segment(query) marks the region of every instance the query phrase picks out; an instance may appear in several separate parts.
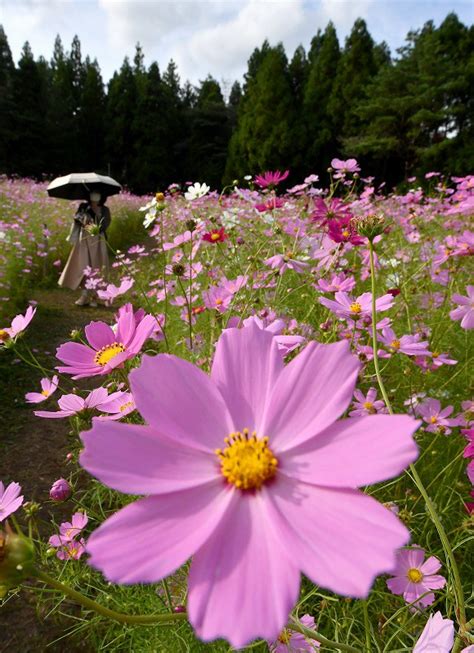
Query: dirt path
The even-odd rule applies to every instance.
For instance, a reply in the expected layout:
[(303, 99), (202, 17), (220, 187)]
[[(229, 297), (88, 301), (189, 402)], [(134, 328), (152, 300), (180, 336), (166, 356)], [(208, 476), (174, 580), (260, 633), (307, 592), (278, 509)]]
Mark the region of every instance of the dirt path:
[[(25, 498), (42, 503), (48, 500), (49, 487), (57, 478), (69, 475), (66, 464), (68, 420), (50, 420), (37, 418), (33, 414), (33, 407), (24, 401), (24, 394), (29, 391), (37, 391), (42, 374), (23, 363), (10, 351), (2, 351), (0, 355), (0, 479), (7, 483), (14, 480), (21, 484)], [(57, 346), (67, 340), (72, 329), (83, 327), (92, 320), (112, 321), (113, 310), (101, 307), (95, 309), (78, 307), (73, 304), (78, 294), (58, 288), (50, 291), (35, 291), (32, 296), (38, 303), (38, 310), (24, 339), (45, 368), (52, 369), (58, 362), (54, 356)], [(60, 624), (51, 620), (44, 621), (43, 615), (37, 614), (32, 598), (24, 591), (17, 596), (13, 596), (0, 611), (0, 653), (31, 653), (40, 651), (77, 653), (89, 650), (74, 643), (68, 639), (51, 646), (47, 646), (64, 632)], [(70, 516), (70, 506), (64, 505), (65, 516)], [(47, 518), (48, 505), (44, 504), (43, 513)]]

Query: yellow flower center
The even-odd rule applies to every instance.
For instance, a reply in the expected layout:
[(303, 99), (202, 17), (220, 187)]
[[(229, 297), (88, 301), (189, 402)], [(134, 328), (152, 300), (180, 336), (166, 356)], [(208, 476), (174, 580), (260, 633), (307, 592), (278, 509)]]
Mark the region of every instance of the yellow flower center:
[(291, 639), (291, 635), (289, 631), (285, 628), (281, 633), (278, 638), (279, 639), (277, 640), (286, 645), (289, 645)]
[(419, 569), (415, 568), (410, 568), (407, 573), (407, 576), (410, 581), (414, 583), (418, 583), (422, 581), (423, 577), (422, 573)]
[(122, 412), (128, 409), (128, 408), (133, 406), (133, 402), (131, 401), (129, 401), (120, 406), (120, 412)]
[(361, 312), (362, 308), (360, 303), (356, 302), (354, 302), (349, 307), (351, 312), (357, 314)]
[(439, 357), (440, 355), (440, 353), (438, 352), (433, 352), (432, 354), (432, 358), (434, 359)]
[(430, 419), (430, 421), (433, 425), (434, 424), (437, 422), (437, 418), (436, 416), (432, 416)]
[(373, 403), (368, 401), (363, 403), (363, 407), (367, 410), (369, 410), (373, 409)]
[(10, 337), (6, 330), (2, 329), (0, 329), (0, 342), (4, 342), (8, 340)]
[(211, 239), (212, 241), (216, 241), (220, 239), (220, 234), (218, 233), (212, 233), (211, 235)]
[(41, 393), (43, 396), (48, 397), (50, 393), (49, 392), (48, 390), (42, 390)]
[(105, 366), (110, 360), (120, 353), (125, 351), (125, 346), (121, 343), (113, 343), (104, 347), (97, 352), (94, 359), (95, 363), (101, 366)]
[(400, 347), (400, 341), (398, 340), (393, 340), (391, 343), (391, 347), (396, 350), (398, 350)]
[(249, 431), (246, 427), (242, 432), (234, 432), (224, 439), (226, 446), (223, 450), (219, 449), (215, 451), (221, 462), (221, 472), (228, 482), (243, 490), (260, 489), (265, 482), (273, 478), (276, 472), (278, 462), (268, 445), (269, 437), (258, 439), (255, 431), (249, 436)]
[(342, 231), (342, 236), (346, 238), (347, 238), (351, 235), (350, 234), (349, 230), (346, 229)]
[(216, 299), (216, 305), (221, 305), (223, 304), (223, 300), (221, 298), (217, 298), (219, 299)]

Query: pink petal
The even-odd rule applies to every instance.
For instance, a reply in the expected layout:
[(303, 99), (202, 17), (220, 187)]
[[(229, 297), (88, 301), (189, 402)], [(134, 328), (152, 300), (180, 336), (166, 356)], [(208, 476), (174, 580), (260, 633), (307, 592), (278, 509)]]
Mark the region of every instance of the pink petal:
[(161, 494), (198, 486), (220, 477), (217, 456), (186, 447), (162, 436), (152, 427), (129, 424), (104, 422), (94, 419), (92, 430), (80, 434), (85, 447), (80, 457), (80, 463), (90, 473), (106, 485), (120, 491), (133, 494)]
[(284, 365), (272, 333), (259, 328), (254, 322), (241, 329), (226, 329), (219, 338), (212, 366), (211, 377), (223, 396), (233, 419), (233, 430), (241, 431), (245, 428), (258, 431), (267, 399)]
[(194, 556), (189, 577), (189, 618), (199, 638), (207, 641), (223, 636), (236, 648), (241, 648), (258, 637), (274, 641), (285, 625), (290, 611), (297, 600), (300, 576), (267, 514), (266, 501), (261, 493), (253, 494), (240, 494), (233, 508), (229, 510), (212, 536)]
[(76, 367), (84, 367), (88, 368), (94, 365), (94, 359), (96, 352), (88, 346), (79, 343), (71, 342), (67, 342), (57, 348), (56, 357), (63, 362), (69, 365), (72, 365)]
[(153, 357), (143, 356), (141, 366), (130, 373), (131, 388), (138, 410), (148, 423), (169, 438), (200, 451), (209, 452), (223, 446), (223, 441), (233, 430), (232, 421), (220, 393), (207, 375), (198, 368), (187, 361), (167, 354), (160, 354)]
[(356, 597), (366, 597), (377, 575), (394, 570), (396, 561), (396, 550), (405, 544), (410, 536), (409, 532), (393, 513), (370, 497), (357, 490), (325, 488), (296, 482), (280, 475), (268, 489), (281, 521), (286, 521), (287, 526), (281, 536), (295, 564), (315, 583), (336, 593)]
[(110, 326), (100, 321), (94, 321), (85, 326), (85, 331), (86, 337), (91, 347), (97, 351), (115, 342), (116, 342), (116, 337)]
[(260, 435), (268, 436), (272, 444), (280, 451), (295, 447), (323, 430), (338, 419), (348, 406), (352, 397), (360, 365), (357, 357), (350, 354), (348, 341), (342, 341), (328, 345), (312, 342), (286, 366), (279, 376), (272, 390), (261, 428)]
[(436, 574), (442, 566), (440, 560), (434, 556), (430, 556), (420, 567), (421, 572), (425, 575), (429, 575)]
[(48, 397), (40, 393), (32, 392), (30, 393), (26, 393), (25, 396), (25, 400), (30, 403), (39, 403), (45, 401)]
[(121, 584), (144, 583), (154, 583), (178, 569), (211, 535), (228, 509), (234, 495), (232, 491), (222, 491), (222, 483), (218, 482), (157, 497), (153, 496), (135, 502), (122, 509), (104, 522), (90, 537), (87, 544), (87, 551), (91, 555), (90, 564), (101, 571), (108, 580)]
[(128, 347), (135, 334), (136, 328), (136, 323), (134, 315), (133, 310), (125, 311), (121, 313), (117, 323), (117, 327), (116, 340), (121, 343)]
[(279, 469), (283, 473), (297, 479), (320, 486), (345, 487), (357, 487), (386, 480), (400, 474), (418, 456), (418, 449), (412, 436), (420, 422), (407, 415), (375, 415), (363, 417), (357, 417), (336, 422), (317, 435), (296, 448), (292, 448), (279, 456)]
[(392, 593), (396, 595), (403, 595), (408, 589), (410, 582), (407, 576), (395, 576), (397, 577), (387, 579), (387, 586)]

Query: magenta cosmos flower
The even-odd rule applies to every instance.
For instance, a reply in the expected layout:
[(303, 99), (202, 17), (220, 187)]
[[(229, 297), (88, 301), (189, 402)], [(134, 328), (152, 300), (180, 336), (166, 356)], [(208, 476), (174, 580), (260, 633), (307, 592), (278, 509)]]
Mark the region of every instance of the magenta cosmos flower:
[[(319, 297), (319, 302), (323, 305), (328, 308), (339, 317), (348, 318), (356, 320), (362, 317), (371, 316), (372, 308), (372, 293), (368, 292), (364, 293), (356, 298), (351, 297), (348, 293), (341, 291), (335, 292), (335, 300), (331, 300), (323, 297)], [(376, 299), (376, 312), (387, 310), (393, 306), (394, 300), (391, 294), (388, 294)]]
[(453, 294), (452, 301), (458, 304), (458, 307), (450, 312), (451, 319), (455, 321), (461, 320), (460, 326), (465, 329), (474, 329), (474, 285), (469, 285), (466, 287), (467, 297), (459, 294)]
[(327, 345), (312, 342), (285, 367), (273, 334), (252, 324), (245, 328), (224, 330), (217, 344), (210, 377), (191, 363), (171, 355), (144, 356), (141, 365), (130, 373), (131, 390), (146, 426), (94, 420), (92, 430), (81, 435), (85, 447), (80, 459), (82, 466), (108, 486), (125, 493), (150, 495), (117, 512), (92, 534), (87, 545), (91, 563), (111, 581), (121, 583), (154, 583), (175, 571), (193, 556), (189, 578), (188, 616), (198, 636), (206, 641), (223, 636), (238, 649), (258, 637), (275, 642), (299, 594), (300, 571), (317, 584), (338, 593), (355, 597), (367, 596), (376, 575), (394, 568), (396, 550), (410, 539), (408, 530), (389, 510), (356, 488), (397, 476), (418, 454), (412, 435), (418, 424), (412, 417), (381, 415), (337, 421), (349, 405), (360, 366), (345, 341)]
[(269, 171), (265, 172), (261, 175), (255, 175), (255, 183), (262, 188), (273, 187), (277, 185), (286, 179), (289, 175), (289, 170), (282, 173), (279, 171), (271, 172)]
[(4, 484), (0, 480), (0, 522), (6, 519), (10, 515), (14, 513), (23, 503), (23, 496), (20, 497), (21, 487), (18, 483), (14, 482), (11, 483), (5, 488)]
[(435, 556), (431, 556), (424, 562), (425, 552), (420, 546), (409, 549), (402, 549), (398, 552), (396, 569), (393, 571), (394, 577), (387, 580), (387, 586), (393, 594), (402, 595), (407, 603), (413, 603), (420, 608), (428, 606), (434, 602), (436, 596), (430, 590), (443, 588), (446, 582), (444, 577), (436, 573), (441, 567), (441, 563)]
[(439, 432), (447, 435), (451, 433), (451, 427), (455, 427), (462, 424), (462, 418), (449, 418), (453, 411), (453, 406), (448, 406), (442, 410), (440, 401), (432, 398), (428, 398), (416, 407), (416, 414), (421, 417), (429, 425), (424, 428), (428, 432)]
[(67, 365), (65, 366), (57, 366), (58, 372), (72, 374), (74, 379), (107, 374), (127, 360), (138, 354), (144, 343), (154, 332), (157, 326), (156, 319), (151, 315), (146, 315), (137, 325), (132, 311), (123, 312), (118, 319), (115, 330), (103, 322), (92, 322), (84, 328), (89, 346), (74, 342), (68, 342), (57, 348), (56, 357)]

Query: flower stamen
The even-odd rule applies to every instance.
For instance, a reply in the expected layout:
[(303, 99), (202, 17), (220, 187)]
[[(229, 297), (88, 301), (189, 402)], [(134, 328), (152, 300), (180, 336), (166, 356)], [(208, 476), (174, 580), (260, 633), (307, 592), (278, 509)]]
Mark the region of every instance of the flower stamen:
[(120, 353), (124, 352), (126, 347), (121, 343), (112, 343), (101, 348), (96, 354), (94, 360), (97, 365), (104, 366), (112, 359)]
[(260, 489), (264, 483), (272, 479), (276, 472), (278, 461), (268, 445), (269, 437), (258, 438), (255, 431), (249, 434), (249, 429), (245, 428), (242, 432), (234, 432), (224, 439), (226, 446), (224, 450), (218, 449), (214, 451), (219, 458), (221, 465), (221, 472), (225, 479), (239, 489), (244, 490)]

